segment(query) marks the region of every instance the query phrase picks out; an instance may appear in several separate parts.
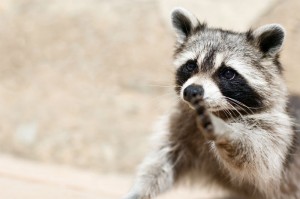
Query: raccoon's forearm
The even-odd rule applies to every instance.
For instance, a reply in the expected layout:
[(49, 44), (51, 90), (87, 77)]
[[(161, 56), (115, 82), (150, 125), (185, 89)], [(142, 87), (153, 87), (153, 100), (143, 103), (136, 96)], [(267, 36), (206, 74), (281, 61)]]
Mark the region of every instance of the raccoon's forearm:
[[(242, 123), (234, 123), (228, 124), (220, 118), (212, 116), (212, 121), (215, 131), (215, 140), (212, 141), (214, 150), (220, 162), (231, 171), (231, 175), (234, 177), (238, 177), (255, 185), (259, 189), (268, 189), (270, 185), (274, 191), (278, 188), (281, 180), (281, 175), (283, 171), (285, 154), (287, 153), (283, 143), (279, 144), (281, 138), (276, 136), (276, 132), (272, 132), (271, 134), (265, 130), (258, 127), (253, 128)], [(274, 145), (274, 140), (278, 140), (278, 145)]]
[[(212, 121), (214, 128), (214, 136), (215, 138), (213, 142), (216, 149), (217, 154), (225, 164), (237, 168), (242, 168), (252, 163), (252, 156), (255, 142), (254, 144), (252, 140), (248, 139), (247, 132), (251, 133), (249, 129), (241, 123), (239, 128), (233, 128), (223, 120), (211, 114)], [(235, 124), (238, 125), (240, 124)]]
[(136, 179), (132, 188), (128, 195), (123, 199), (150, 199), (167, 190), (172, 187), (174, 181), (173, 174), (173, 166), (171, 162), (168, 158), (168, 148), (167, 146), (153, 152), (147, 156), (141, 165)]

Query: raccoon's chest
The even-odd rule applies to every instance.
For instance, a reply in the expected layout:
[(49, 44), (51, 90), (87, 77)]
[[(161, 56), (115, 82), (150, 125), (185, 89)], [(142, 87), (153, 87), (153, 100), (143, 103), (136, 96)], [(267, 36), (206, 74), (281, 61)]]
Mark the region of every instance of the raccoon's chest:
[[(169, 147), (172, 149), (171, 154), (171, 159), (180, 173), (195, 169), (200, 171), (207, 170), (206, 168), (218, 168), (219, 166), (215, 156), (211, 148), (211, 143), (207, 142), (201, 132), (197, 127), (196, 122), (196, 115), (192, 112), (185, 110), (171, 117), (169, 142), (171, 146)], [(216, 169), (213, 169), (212, 173), (214, 173)]]

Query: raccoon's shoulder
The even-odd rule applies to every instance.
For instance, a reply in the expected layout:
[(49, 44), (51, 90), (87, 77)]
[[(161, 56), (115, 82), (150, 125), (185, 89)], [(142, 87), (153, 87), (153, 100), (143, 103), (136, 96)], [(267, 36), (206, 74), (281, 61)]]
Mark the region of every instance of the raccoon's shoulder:
[(292, 146), (290, 147), (288, 156), (286, 160), (286, 163), (287, 167), (291, 163), (296, 161), (298, 165), (299, 168), (297, 169), (300, 169), (300, 124), (300, 96), (298, 95), (290, 95), (289, 98), (287, 108), (288, 113), (293, 120), (293, 132), (294, 130), (293, 141)]
[(290, 95), (287, 109), (288, 109), (288, 112), (290, 115), (295, 121), (296, 125), (299, 125), (300, 127), (300, 96), (298, 95)]
[(287, 106), (287, 111), (289, 115), (292, 119), (293, 120), (294, 138), (295, 141), (294, 142), (295, 145), (299, 145), (300, 148), (300, 96), (298, 95), (290, 95), (289, 98)]

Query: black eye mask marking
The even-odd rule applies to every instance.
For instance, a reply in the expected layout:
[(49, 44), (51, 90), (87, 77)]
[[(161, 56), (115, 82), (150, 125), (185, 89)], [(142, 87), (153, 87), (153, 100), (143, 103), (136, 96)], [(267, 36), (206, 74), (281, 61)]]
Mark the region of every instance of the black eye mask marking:
[(197, 63), (197, 60), (190, 60), (186, 62), (186, 63), (179, 67), (177, 71), (176, 72), (176, 87), (175, 89), (178, 94), (180, 92), (180, 88), (192, 75), (196, 74), (199, 70)]
[[(249, 84), (245, 78), (232, 68), (228, 67), (223, 64), (215, 73), (213, 76), (214, 81), (215, 81), (219, 88), (223, 96), (233, 99), (233, 100), (226, 99), (231, 104), (236, 107), (244, 108), (246, 110), (248, 109), (244, 106), (237, 103), (239, 102), (247, 106), (252, 108), (251, 111), (255, 111), (260, 110), (263, 106), (263, 102), (262, 98)], [(232, 101), (236, 101), (234, 100), (239, 101), (236, 103)]]

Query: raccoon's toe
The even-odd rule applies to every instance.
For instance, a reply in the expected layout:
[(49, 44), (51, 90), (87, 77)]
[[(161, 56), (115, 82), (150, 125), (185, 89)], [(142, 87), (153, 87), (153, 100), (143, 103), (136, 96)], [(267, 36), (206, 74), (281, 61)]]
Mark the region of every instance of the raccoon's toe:
[(196, 109), (197, 116), (196, 121), (197, 119), (197, 125), (198, 127), (207, 139), (212, 140), (215, 138), (214, 133), (214, 127), (212, 123), (211, 117), (208, 111), (205, 106), (197, 106)]

